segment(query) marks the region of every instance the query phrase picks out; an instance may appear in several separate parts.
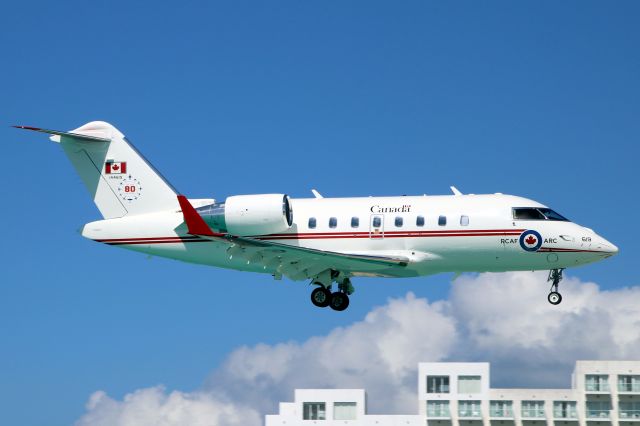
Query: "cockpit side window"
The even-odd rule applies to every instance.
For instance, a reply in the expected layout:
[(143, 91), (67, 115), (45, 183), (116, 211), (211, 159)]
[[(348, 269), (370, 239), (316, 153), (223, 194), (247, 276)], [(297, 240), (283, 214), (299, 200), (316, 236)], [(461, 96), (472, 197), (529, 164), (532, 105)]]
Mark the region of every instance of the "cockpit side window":
[(569, 221), (561, 215), (551, 209), (545, 208), (541, 208), (523, 207), (521, 208), (513, 208), (513, 218), (516, 220), (541, 220), (564, 221)]
[(513, 218), (517, 220), (545, 220), (545, 216), (539, 211), (535, 208), (513, 208)]
[(539, 208), (538, 210), (548, 219), (546, 220), (561, 221), (568, 221), (568, 219), (551, 209), (547, 208)]

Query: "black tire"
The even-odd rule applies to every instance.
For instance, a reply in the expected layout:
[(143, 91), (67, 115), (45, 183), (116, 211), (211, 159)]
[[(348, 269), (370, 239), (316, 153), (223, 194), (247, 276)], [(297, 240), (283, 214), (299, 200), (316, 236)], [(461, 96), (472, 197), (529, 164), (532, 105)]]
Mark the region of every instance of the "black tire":
[(326, 307), (330, 305), (332, 299), (332, 295), (330, 291), (323, 287), (318, 287), (312, 291), (311, 296), (311, 300), (314, 305), (321, 308)]
[(342, 292), (336, 292), (331, 295), (331, 301), (330, 305), (333, 310), (338, 311), (344, 311), (349, 305), (349, 298), (347, 294)]
[(548, 302), (552, 304), (552, 305), (556, 305), (560, 304), (562, 300), (562, 295), (561, 297), (560, 293), (553, 291), (554, 292), (550, 292), (548, 296)]

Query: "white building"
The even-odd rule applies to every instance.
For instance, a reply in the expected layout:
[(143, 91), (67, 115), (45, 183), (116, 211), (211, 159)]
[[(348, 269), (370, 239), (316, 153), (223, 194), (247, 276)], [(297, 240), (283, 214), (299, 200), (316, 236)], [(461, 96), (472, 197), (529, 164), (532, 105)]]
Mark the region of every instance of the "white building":
[(310, 389), (296, 390), (294, 402), (280, 403), (279, 414), (266, 416), (266, 426), (286, 425), (290, 426), (315, 424), (328, 426), (345, 425), (411, 426), (415, 425), (430, 426), (640, 426), (640, 361), (578, 361), (573, 372), (571, 389), (490, 389), (490, 369), (488, 363), (419, 363), (418, 415), (370, 415), (366, 413), (366, 395), (363, 389)]

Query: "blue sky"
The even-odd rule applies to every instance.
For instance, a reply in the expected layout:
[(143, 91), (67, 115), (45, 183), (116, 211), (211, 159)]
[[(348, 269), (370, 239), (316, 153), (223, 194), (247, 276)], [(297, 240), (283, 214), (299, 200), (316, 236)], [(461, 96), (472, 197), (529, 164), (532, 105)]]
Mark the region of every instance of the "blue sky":
[[(68, 130), (98, 118), (116, 125), (178, 189), (191, 197), (223, 198), (232, 194), (278, 192), (306, 198), (315, 187), (326, 196), (350, 196), (448, 193), (449, 184), (471, 193), (503, 192), (531, 197), (592, 228), (622, 249), (618, 257), (574, 270), (568, 274), (610, 289), (638, 284), (635, 215), (640, 206), (636, 196), (640, 103), (640, 30), (637, 24), (640, 8), (637, 2), (338, 2), (140, 2), (23, 2), (5, 3), (0, 21), (1, 70), (0, 135), (7, 154), (1, 173), (4, 181), (2, 212), (7, 242), (0, 247), (3, 270), (0, 303), (0, 424), (69, 424), (79, 417), (89, 394), (99, 388), (118, 398), (132, 389), (163, 383), (169, 388), (194, 389), (229, 353), (238, 346), (306, 339), (360, 319), (375, 306), (411, 291), (430, 300), (447, 298), (451, 275), (404, 280), (360, 280), (349, 310), (340, 314), (311, 307), (306, 284), (164, 260), (93, 243), (78, 235), (78, 227), (100, 216), (58, 146), (41, 137), (9, 128), (12, 123)], [(540, 297), (546, 297), (546, 284), (541, 282)]]

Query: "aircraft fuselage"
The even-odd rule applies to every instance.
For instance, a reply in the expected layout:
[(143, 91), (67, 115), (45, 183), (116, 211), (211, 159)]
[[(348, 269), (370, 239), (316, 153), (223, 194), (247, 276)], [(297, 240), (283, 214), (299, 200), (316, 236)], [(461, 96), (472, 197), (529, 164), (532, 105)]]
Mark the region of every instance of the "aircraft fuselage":
[[(526, 220), (514, 218), (514, 208), (546, 208), (541, 204), (525, 198), (499, 194), (482, 195), (421, 196), (291, 199), (293, 223), (289, 230), (278, 234), (254, 235), (254, 239), (333, 252), (404, 256), (411, 260), (404, 268), (391, 268), (375, 265), (344, 271), (349, 276), (373, 276), (402, 277), (426, 275), (443, 272), (474, 272), (560, 269), (590, 263), (617, 253), (617, 248), (590, 229), (569, 221), (557, 220)], [(89, 223), (83, 229), (83, 236), (97, 241), (154, 255), (195, 263), (240, 270), (278, 274), (277, 267), (270, 268), (262, 262), (253, 263), (245, 257), (230, 255), (228, 245), (188, 234), (181, 211), (171, 211), (132, 216)], [(527, 236), (532, 244), (526, 245)]]

